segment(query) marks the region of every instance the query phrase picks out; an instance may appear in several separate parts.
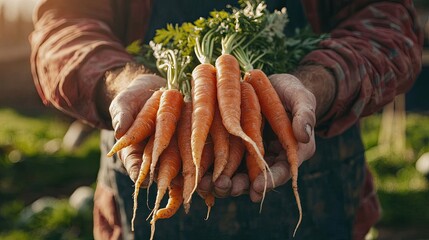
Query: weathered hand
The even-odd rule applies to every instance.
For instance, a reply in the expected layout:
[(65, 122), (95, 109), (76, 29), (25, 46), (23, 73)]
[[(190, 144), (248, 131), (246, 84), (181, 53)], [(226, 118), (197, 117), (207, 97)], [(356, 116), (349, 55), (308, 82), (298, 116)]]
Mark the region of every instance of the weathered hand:
[[(336, 84), (332, 75), (320, 66), (302, 66), (294, 75), (288, 74), (277, 74), (270, 76), (270, 80), (277, 92), (292, 120), (292, 125), (295, 136), (298, 142), (298, 150), (299, 166), (304, 161), (309, 159), (315, 153), (315, 136), (314, 129), (316, 125), (316, 117), (322, 116), (329, 108), (334, 98), (336, 89)], [(263, 174), (257, 177), (251, 186), (247, 173), (236, 173), (231, 179), (221, 175), (215, 183), (211, 183), (211, 176), (205, 176), (201, 182), (199, 187), (199, 191), (212, 191), (218, 197), (238, 196), (239, 195), (249, 193), (251, 200), (255, 202), (261, 202), (265, 181)], [(289, 166), (285, 152), (280, 143), (275, 139), (272, 140), (264, 139), (269, 146), (266, 150), (266, 160), (270, 166), (274, 181), (274, 187), (270, 177), (268, 180), (268, 191), (278, 186), (285, 184), (291, 177), (289, 171)]]
[[(142, 143), (132, 145), (120, 150), (117, 155), (122, 162), (129, 176), (133, 182), (136, 182), (140, 169), (141, 163), (142, 165), (142, 160), (143, 150), (145, 145), (144, 142), (140, 142)], [(146, 183), (142, 185), (146, 186)]]
[(115, 137), (119, 138), (125, 134), (125, 133), (133, 123), (135, 117), (142, 108), (154, 91), (165, 85), (165, 80), (158, 76), (150, 74), (144, 74), (140, 75), (137, 75), (134, 79), (126, 88), (119, 92), (115, 98), (114, 97), (109, 107), (109, 111), (112, 118), (112, 125), (115, 131)]
[[(318, 66), (305, 66), (298, 70), (295, 75), (287, 74), (277, 74), (270, 76), (270, 80), (273, 86), (276, 90), (285, 108), (290, 114), (292, 121), (292, 127), (296, 138), (298, 142), (298, 150), (299, 166), (304, 161), (309, 159), (315, 153), (315, 138), (314, 129), (316, 125), (316, 117), (319, 117), (325, 113), (329, 107), (335, 95), (335, 81), (331, 74), (322, 67)], [(287, 157), (284, 150), (278, 142), (272, 142), (269, 147), (267, 160), (272, 162), (271, 170), (274, 181), (274, 187), (272, 181), (268, 181), (268, 191), (277, 186), (283, 185), (291, 178), (289, 170), (289, 165), (287, 161)], [(263, 175), (259, 175), (252, 185), (249, 192), (251, 200), (255, 202), (261, 201), (265, 182)]]
[[(158, 76), (146, 74), (147, 75), (139, 75), (122, 91), (114, 98), (110, 106), (110, 111), (112, 118), (112, 125), (115, 131), (115, 137), (119, 138), (124, 135), (132, 124), (135, 117), (142, 108), (147, 99), (150, 97), (153, 91), (164, 85), (164, 80)], [(141, 144), (137, 144), (126, 147), (117, 154), (122, 161), (131, 179), (135, 182), (137, 179), (142, 161), (143, 145)]]
[[(274, 181), (274, 187), (272, 184), (271, 178), (272, 177), (268, 176), (267, 191), (269, 191), (276, 187), (284, 184), (290, 180), (291, 176), (289, 170), (289, 165), (287, 161), (287, 157), (285, 151), (277, 140), (273, 140), (269, 145), (269, 155), (266, 156), (266, 160), (270, 167)], [(315, 145), (314, 134), (310, 137), (310, 141), (307, 143), (298, 142), (299, 152), (298, 150), (299, 165), (301, 165), (304, 161), (309, 159), (313, 154), (315, 150)], [(265, 179), (262, 173), (256, 178), (249, 191), (250, 198), (254, 202), (259, 202), (262, 200), (265, 183)]]
[(235, 174), (232, 178), (230, 178), (224, 175), (220, 175), (218, 179), (217, 179), (215, 183), (212, 182), (212, 177), (211, 173), (207, 173), (202, 179), (198, 187), (198, 192), (202, 193), (211, 192), (213, 193), (215, 197), (222, 198), (233, 196), (233, 197), (248, 193), (250, 184), (249, 178), (247, 174), (239, 172)]
[[(123, 136), (133, 123), (135, 118), (153, 92), (161, 87), (165, 86), (165, 79), (149, 73), (139, 65), (130, 64), (125, 67), (114, 70), (108, 73), (104, 81), (100, 85), (99, 94), (97, 98), (97, 103), (101, 114), (105, 115), (106, 119), (111, 119), (112, 126), (115, 132), (115, 137), (118, 139)], [(137, 178), (142, 160), (143, 145), (140, 143), (128, 147), (118, 152), (118, 156), (122, 161), (131, 179), (135, 181)]]

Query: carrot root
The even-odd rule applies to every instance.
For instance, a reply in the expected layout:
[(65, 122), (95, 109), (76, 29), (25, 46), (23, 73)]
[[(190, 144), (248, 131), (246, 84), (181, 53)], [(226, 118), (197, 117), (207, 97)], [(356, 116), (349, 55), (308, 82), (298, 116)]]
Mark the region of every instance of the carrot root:
[(148, 187), (149, 188), (153, 182), (155, 172), (155, 168), (157, 164), (160, 154), (166, 149), (169, 144), (172, 137), (176, 130), (177, 124), (179, 120), (183, 103), (183, 97), (181, 93), (177, 90), (173, 89), (169, 89), (164, 91), (160, 99), (160, 105), (157, 113), (155, 135), (153, 150), (152, 155), (152, 162), (150, 168), (149, 184)]
[(209, 133), (214, 116), (216, 101), (216, 70), (213, 65), (205, 63), (206, 64), (200, 64), (192, 71), (192, 101), (193, 105), (192, 120), (192, 128), (191, 141), (193, 161), (195, 166), (195, 180), (194, 187), (192, 190), (191, 195), (195, 192), (200, 178), (200, 172), (201, 158), (206, 140)]
[(151, 225), (151, 234), (150, 239), (152, 240), (154, 236), (155, 230), (155, 224), (158, 219), (164, 219), (172, 217), (178, 210), (183, 202), (183, 198), (182, 193), (183, 190), (182, 185), (183, 178), (181, 176), (177, 178), (180, 182), (176, 185), (177, 184), (171, 184), (169, 188), (169, 198), (166, 207), (158, 210), (154, 212), (153, 217), (150, 223)]
[(254, 69), (247, 72), (244, 78), (244, 81), (249, 82), (253, 87), (258, 97), (261, 107), (262, 112), (272, 128), (286, 152), (289, 165), (290, 165), (290, 172), (292, 180), (292, 187), (297, 204), (299, 213), (299, 220), (295, 232), (301, 222), (302, 216), (302, 211), (301, 202), (299, 196), (297, 179), (298, 181), (298, 165), (299, 161), (297, 153), (298, 149), (297, 141), (293, 132), (292, 125), (284, 107), (273, 86), (264, 72), (258, 69)]
[(141, 185), (148, 175), (151, 162), (151, 160), (153, 145), (154, 138), (152, 137), (151, 137), (145, 147), (144, 150), (142, 158), (142, 162), (137, 180), (136, 180), (134, 192), (133, 197), (133, 213), (131, 223), (131, 230), (134, 231), (134, 223), (135, 221), (138, 204), (138, 197)]

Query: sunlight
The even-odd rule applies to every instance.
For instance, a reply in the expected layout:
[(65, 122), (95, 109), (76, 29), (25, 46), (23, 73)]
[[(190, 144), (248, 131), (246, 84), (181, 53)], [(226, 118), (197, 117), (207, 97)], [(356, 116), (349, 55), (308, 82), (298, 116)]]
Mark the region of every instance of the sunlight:
[(36, 0), (0, 0), (0, 21), (13, 22), (18, 20), (31, 21), (33, 9), (36, 3)]

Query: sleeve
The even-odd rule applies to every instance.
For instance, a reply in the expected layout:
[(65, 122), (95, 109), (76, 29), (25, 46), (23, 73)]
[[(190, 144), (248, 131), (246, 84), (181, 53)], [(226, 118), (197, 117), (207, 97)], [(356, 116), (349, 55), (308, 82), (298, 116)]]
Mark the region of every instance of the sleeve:
[(126, 53), (123, 46), (112, 30), (115, 22), (121, 22), (115, 18), (108, 0), (77, 0), (73, 1), (61, 0), (42, 0), (37, 6), (34, 15), (34, 30), (29, 38), (32, 49), (31, 62), (33, 78), (39, 94), (46, 105), (50, 104), (67, 114), (83, 121), (95, 127), (108, 128), (109, 124), (100, 117), (97, 111), (94, 99), (97, 84), (104, 76), (105, 72), (116, 67), (124, 66), (128, 62), (133, 61), (132, 57)]
[(381, 109), (384, 105), (393, 100), (396, 95), (403, 93), (410, 89), (421, 69), (421, 59), (423, 40), (422, 32), (418, 25), (416, 12), (411, 1), (361, 1), (359, 2), (374, 2), (368, 3), (357, 12), (356, 4), (351, 7), (342, 9), (337, 15), (337, 19), (341, 19), (331, 31), (331, 37), (320, 43), (320, 48), (307, 55), (303, 60), (302, 64), (319, 64), (331, 71), (337, 82), (337, 94), (331, 108), (322, 118), (318, 120), (317, 133), (323, 137), (338, 135), (358, 121), (360, 117), (369, 115)]

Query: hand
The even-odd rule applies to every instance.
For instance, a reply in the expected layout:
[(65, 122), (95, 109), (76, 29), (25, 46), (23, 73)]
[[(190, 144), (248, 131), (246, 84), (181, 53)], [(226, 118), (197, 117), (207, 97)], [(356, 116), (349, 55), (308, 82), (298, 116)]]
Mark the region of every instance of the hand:
[[(316, 125), (316, 117), (321, 117), (330, 107), (335, 96), (336, 86), (335, 78), (322, 66), (302, 66), (293, 75), (289, 74), (277, 74), (270, 76), (270, 80), (277, 92), (286, 109), (290, 114), (292, 118), (292, 124), (293, 130), (298, 142), (298, 150), (299, 166), (304, 161), (309, 159), (315, 153), (315, 138), (314, 129)], [(264, 189), (265, 180), (263, 174), (257, 177), (251, 187), (247, 174), (243, 173), (237, 173), (231, 179), (221, 175), (215, 183), (211, 183), (211, 176), (204, 176), (199, 186), (199, 191), (205, 192), (212, 191), (218, 197), (238, 196), (242, 194), (249, 193), (252, 201), (257, 202), (261, 202)], [(273, 188), (271, 178), (268, 182), (268, 191), (278, 186), (285, 184), (290, 178), (289, 167), (286, 154), (280, 143), (276, 140), (268, 143), (269, 147), (266, 151), (266, 160), (270, 166), (271, 171), (274, 179), (274, 186)]]
[[(137, 180), (142, 162), (142, 157), (145, 144), (144, 142), (140, 142), (142, 143), (132, 145), (120, 150), (117, 154), (119, 159), (121, 160), (129, 176), (134, 183)], [(146, 181), (147, 183), (142, 185), (146, 186), (147, 185), (148, 181)]]
[(247, 174), (243, 172), (234, 174), (231, 179), (228, 176), (222, 175), (219, 176), (215, 183), (212, 182), (212, 174), (208, 173), (204, 175), (199, 184), (197, 190), (200, 195), (204, 195), (209, 192), (213, 193), (215, 197), (219, 198), (223, 198), (231, 196), (235, 197), (249, 192), (249, 188), (250, 184), (249, 178)]
[[(106, 74), (105, 81), (102, 81), (99, 87), (99, 93), (97, 97), (97, 105), (100, 112), (107, 119), (111, 119), (112, 126), (115, 132), (115, 137), (118, 139), (123, 136), (130, 127), (138, 113), (155, 90), (165, 86), (166, 80), (149, 72), (140, 66), (133, 64), (129, 64), (124, 67), (114, 70)], [(137, 144), (128, 147), (118, 152), (118, 156), (122, 161), (131, 179), (135, 181), (137, 178), (142, 160), (143, 144)]]
[(134, 119), (138, 113), (142, 108), (153, 92), (161, 87), (165, 86), (165, 80), (158, 76), (149, 74), (137, 75), (132, 82), (124, 89), (117, 94), (117, 95), (112, 101), (109, 108), (109, 111), (112, 118), (112, 125), (114, 129), (116, 138), (119, 138), (125, 134), (134, 121)]
[[(331, 74), (324, 68), (320, 66), (302, 66), (294, 75), (288, 74), (277, 74), (270, 76), (270, 80), (277, 92), (287, 111), (289, 111), (292, 117), (292, 125), (295, 136), (298, 142), (298, 150), (299, 166), (304, 161), (309, 159), (315, 153), (315, 138), (314, 129), (316, 125), (316, 117), (321, 117), (329, 108), (335, 96), (336, 85), (335, 80)], [(271, 142), (268, 153), (275, 154), (267, 160), (273, 164), (270, 168), (274, 179), (274, 186), (272, 186), (272, 181), (268, 181), (268, 190), (272, 189), (273, 187), (283, 185), (290, 179), (289, 166), (287, 162), (287, 156), (279, 143)], [(262, 174), (256, 178), (249, 191), (251, 200), (255, 202), (261, 201), (265, 180)]]
[(104, 80), (100, 82), (97, 91), (97, 96), (95, 96), (97, 107), (99, 112), (107, 121), (111, 122), (112, 126), (115, 131), (115, 137), (120, 138), (129, 128), (133, 122), (136, 115), (140, 111), (144, 104), (154, 91), (166, 85), (166, 80), (158, 76), (151, 73), (142, 66), (130, 63), (124, 67), (118, 68), (106, 73), (106, 76)]

